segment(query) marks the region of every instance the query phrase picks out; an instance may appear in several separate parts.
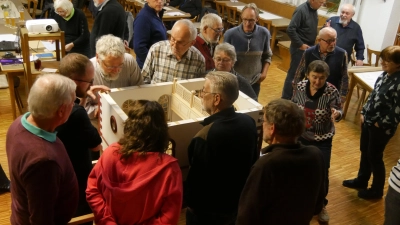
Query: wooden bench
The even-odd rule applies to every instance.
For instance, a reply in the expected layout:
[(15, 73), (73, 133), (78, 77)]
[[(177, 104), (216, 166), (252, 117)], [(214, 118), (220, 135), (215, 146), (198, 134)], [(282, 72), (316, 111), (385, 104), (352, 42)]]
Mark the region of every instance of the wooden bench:
[(286, 72), (287, 72), (290, 66), (291, 59), (290, 50), (290, 45), (291, 41), (280, 41), (278, 44), (280, 56), (281, 60), (282, 58), (282, 62), (278, 67), (278, 68)]

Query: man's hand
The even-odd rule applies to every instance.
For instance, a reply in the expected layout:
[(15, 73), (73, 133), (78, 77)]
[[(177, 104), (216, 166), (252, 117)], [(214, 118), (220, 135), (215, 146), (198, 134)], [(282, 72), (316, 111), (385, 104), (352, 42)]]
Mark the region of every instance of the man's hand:
[(304, 44), (298, 49), (302, 50), (306, 50), (307, 49), (311, 47), (306, 44)]
[(73, 42), (70, 43), (65, 46), (65, 50), (66, 52), (70, 52), (74, 46)]
[(106, 86), (102, 85), (93, 85), (93, 87), (92, 85), (88, 91), (87, 90), (87, 95), (93, 99), (94, 100), (98, 99), (97, 98), (97, 92), (101, 91), (102, 92), (109, 92), (110, 90), (111, 89)]
[(331, 20), (329, 20), (329, 21), (325, 23), (325, 27), (330, 27)]
[(264, 81), (266, 78), (266, 74), (262, 73), (261, 74), (258, 82), (260, 83)]
[(332, 121), (334, 121), (340, 116), (340, 112), (333, 108), (331, 108), (331, 117)]
[(361, 113), (360, 118), (361, 126), (364, 122), (364, 117)]
[(356, 60), (356, 64), (354, 65), (359, 66), (363, 66), (364, 65), (363, 60)]

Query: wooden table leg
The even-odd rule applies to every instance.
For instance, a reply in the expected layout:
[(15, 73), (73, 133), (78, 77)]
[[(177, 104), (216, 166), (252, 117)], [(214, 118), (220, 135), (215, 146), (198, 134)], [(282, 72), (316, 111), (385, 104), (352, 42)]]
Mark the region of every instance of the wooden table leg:
[(16, 105), (15, 98), (14, 81), (13, 76), (17, 75), (15, 73), (14, 75), (11, 71), (10, 73), (7, 73), (8, 84), (9, 86), (10, 98), (12, 111), (13, 119), (14, 121), (16, 118), (16, 108), (15, 103)]
[[(345, 119), (349, 105), (350, 101), (352, 96), (353, 90), (356, 84), (355, 78), (356, 77), (352, 75), (349, 77), (351, 77), (350, 85), (349, 90), (347, 94), (346, 100), (343, 113), (343, 119)], [(350, 73), (348, 74), (350, 75)]]
[(278, 29), (277, 27), (272, 26), (271, 42), (270, 45), (271, 50), (273, 51), (274, 49), (276, 38), (277, 33)]

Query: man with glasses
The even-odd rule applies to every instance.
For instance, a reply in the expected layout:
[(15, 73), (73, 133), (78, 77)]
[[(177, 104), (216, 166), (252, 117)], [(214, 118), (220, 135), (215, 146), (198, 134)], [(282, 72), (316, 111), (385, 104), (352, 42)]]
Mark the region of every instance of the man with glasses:
[[(74, 217), (92, 213), (91, 209), (86, 201), (86, 195), (85, 191), (87, 186), (87, 180), (92, 168), (92, 161), (90, 151), (97, 151), (101, 150), (101, 138), (96, 128), (92, 125), (84, 107), (87, 94), (87, 91), (95, 89), (104, 88), (101, 90), (109, 90), (105, 87), (95, 87), (91, 88), (94, 78), (94, 68), (92, 63), (86, 56), (75, 53), (70, 53), (61, 60), (59, 68), (60, 74), (69, 78), (75, 82), (76, 86), (76, 98), (75, 103), (69, 116), (67, 122), (57, 128), (57, 135), (63, 143), (67, 151), (68, 155), (73, 167), (78, 181), (79, 193), (79, 200), (78, 207), (74, 215)], [(90, 221), (87, 225), (92, 224)]]
[[(139, 68), (134, 57), (126, 52), (124, 44), (121, 39), (110, 34), (102, 36), (96, 43), (96, 57), (90, 59), (93, 64), (95, 75), (93, 85), (102, 85), (111, 88), (116, 88), (140, 85), (144, 82), (143, 81)], [(94, 92), (90, 97), (86, 105), (86, 109), (91, 119), (96, 118), (98, 109), (97, 104), (97, 98)]]
[(250, 83), (257, 96), (259, 95), (261, 82), (266, 78), (268, 69), (271, 62), (272, 52), (270, 46), (270, 33), (267, 28), (257, 25), (256, 23), (259, 17), (259, 10), (253, 2), (243, 7), (241, 16), (243, 22), (238, 26), (227, 30), (224, 37), (224, 42), (229, 43), (235, 47), (237, 55), (237, 60), (234, 69), (246, 78)]
[(294, 12), (290, 23), (287, 29), (287, 33), (291, 40), (290, 48), (291, 60), (289, 69), (285, 80), (284, 85), (282, 92), (282, 98), (290, 100), (293, 94), (292, 82), (299, 64), (302, 56), (305, 50), (314, 45), (317, 34), (318, 20), (318, 15), (317, 10), (324, 4), (326, 0), (308, 0), (308, 1), (298, 6)]
[(311, 62), (315, 60), (320, 60), (324, 61), (328, 64), (330, 71), (327, 81), (335, 86), (338, 90), (341, 95), (341, 100), (343, 104), (346, 99), (348, 88), (347, 54), (345, 50), (337, 46), (336, 47), (337, 35), (336, 30), (330, 27), (325, 27), (319, 31), (317, 39), (318, 44), (314, 46), (307, 49), (304, 53), (302, 57), (293, 80), (293, 85), (295, 85), (305, 77), (306, 69)]
[(205, 61), (200, 51), (193, 47), (197, 35), (197, 31), (192, 22), (186, 19), (176, 21), (171, 31), (171, 37), (169, 41), (161, 41), (153, 45), (150, 49), (145, 61), (142, 71), (142, 75), (145, 83), (173, 82), (174, 78), (181, 79), (190, 79), (204, 76), (205, 68)]
[(325, 27), (331, 27), (337, 31), (338, 37), (337, 45), (342, 48), (346, 50), (348, 57), (349, 61), (353, 51), (354, 46), (356, 62), (355, 65), (358, 66), (363, 66), (364, 54), (365, 46), (362, 31), (360, 25), (356, 22), (352, 20), (353, 15), (354, 17), (355, 11), (354, 6), (350, 4), (343, 4), (340, 9), (340, 16), (336, 16), (329, 18), (326, 22)]
[(200, 34), (196, 38), (196, 43), (193, 45), (201, 52), (205, 59), (206, 69), (207, 71), (215, 68), (213, 57), (215, 48), (218, 43), (221, 36), (224, 30), (221, 17), (212, 13), (210, 13), (203, 16), (201, 20), (200, 29)]
[(238, 97), (239, 93), (238, 82), (236, 76), (228, 72), (218, 71), (214, 71), (207, 74), (204, 85), (200, 93), (200, 97), (202, 101), (203, 108), (210, 116), (204, 119), (202, 123), (203, 127), (195, 136), (192, 140), (188, 148), (188, 152), (190, 167), (187, 178), (186, 201), (187, 199), (186, 222), (187, 225), (235, 225), (239, 197), (252, 166), (258, 158), (259, 154), (257, 147), (257, 134), (256, 123), (250, 116), (240, 113), (236, 113), (233, 104)]

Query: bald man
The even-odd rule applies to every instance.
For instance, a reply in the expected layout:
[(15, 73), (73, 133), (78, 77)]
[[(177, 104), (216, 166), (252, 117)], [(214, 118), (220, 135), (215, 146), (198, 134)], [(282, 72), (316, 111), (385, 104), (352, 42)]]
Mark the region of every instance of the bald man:
[(169, 41), (161, 41), (154, 44), (150, 49), (145, 61), (142, 71), (142, 75), (145, 83), (151, 83), (168, 82), (173, 81), (174, 78), (183, 79), (189, 79), (203, 77), (205, 72), (205, 60), (200, 51), (193, 46), (195, 44), (197, 35), (197, 30), (191, 21), (186, 19), (178, 20), (174, 25), (171, 31), (171, 37)]
[(335, 16), (328, 19), (324, 27), (331, 27), (336, 30), (337, 34), (337, 46), (338, 46), (346, 50), (348, 57), (349, 61), (354, 48), (356, 55), (355, 54), (356, 60), (356, 66), (363, 66), (364, 54), (365, 46), (362, 31), (360, 25), (354, 21), (352, 19), (355, 13), (355, 9), (353, 5), (349, 4), (344, 4), (340, 9), (340, 16)]

